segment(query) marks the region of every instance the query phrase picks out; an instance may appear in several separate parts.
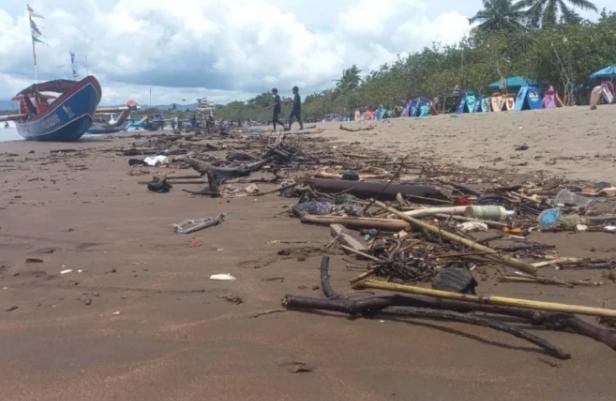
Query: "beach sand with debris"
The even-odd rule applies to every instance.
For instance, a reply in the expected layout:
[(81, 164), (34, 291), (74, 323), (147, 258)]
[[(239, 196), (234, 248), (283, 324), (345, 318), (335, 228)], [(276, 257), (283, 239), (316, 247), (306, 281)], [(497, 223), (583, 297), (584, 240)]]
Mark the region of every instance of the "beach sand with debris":
[(616, 106), (601, 106), (593, 112), (586, 106), (548, 110), (544, 109), (514, 113), (445, 114), (426, 118), (400, 118), (377, 122), (343, 123), (347, 127), (365, 128), (375, 127), (371, 130), (342, 134), (338, 129), (340, 123), (330, 123), (325, 125), (328, 129), (323, 136), (350, 142), (358, 141), (364, 146), (423, 160), (435, 160), (471, 168), (503, 169), (509, 172), (536, 173), (543, 171), (550, 176), (558, 176), (573, 180), (604, 181), (613, 181), (616, 168)]
[[(323, 247), (331, 240), (328, 227), (304, 225), (286, 213), (295, 200), (274, 195), (215, 199), (188, 195), (177, 186), (168, 194), (149, 193), (140, 182), (158, 174), (186, 174), (187, 170), (131, 168), (117, 150), (141, 139), (130, 136), (123, 138), (104, 137), (72, 143), (9, 142), (0, 144), (0, 381), (3, 400), (175, 400), (198, 399), (235, 400), (406, 400), (410, 399), (503, 400), (614, 400), (612, 374), (616, 369), (614, 350), (583, 336), (556, 332), (536, 331), (572, 354), (570, 361), (552, 359), (519, 339), (485, 328), (447, 322), (416, 320), (412, 323), (348, 318), (337, 314), (288, 312), (279, 304), (285, 293), (320, 297), (318, 269)], [(533, 112), (452, 116), (343, 124), (350, 127), (376, 126), (372, 130), (353, 133), (338, 130), (339, 122), (319, 125), (324, 131), (309, 136), (330, 146), (352, 145), (354, 152), (377, 148), (419, 161), (475, 169), (506, 169), (509, 173), (554, 175), (593, 182), (614, 180), (615, 107), (603, 107), (594, 112), (581, 108)], [(565, 278), (603, 281), (600, 287), (560, 287), (496, 282), (490, 276), (480, 282), (479, 292), (616, 308), (615, 283), (601, 271), (563, 272)], [(616, 258), (615, 236), (603, 233), (547, 233), (531, 235), (531, 239), (555, 245), (562, 256)], [(189, 235), (175, 235), (172, 225), (186, 218), (213, 216), (223, 212), (229, 217), (222, 225)], [(359, 272), (346, 269), (342, 252), (330, 250), (332, 283), (340, 293), (353, 293), (347, 282)], [(210, 274), (231, 273), (236, 281), (211, 281)], [(258, 184), (263, 192), (277, 187), (273, 184)], [(146, 175), (128, 175), (130, 171), (148, 170)], [(225, 141), (213, 138), (210, 142), (219, 147)], [(528, 150), (514, 149), (527, 144)]]

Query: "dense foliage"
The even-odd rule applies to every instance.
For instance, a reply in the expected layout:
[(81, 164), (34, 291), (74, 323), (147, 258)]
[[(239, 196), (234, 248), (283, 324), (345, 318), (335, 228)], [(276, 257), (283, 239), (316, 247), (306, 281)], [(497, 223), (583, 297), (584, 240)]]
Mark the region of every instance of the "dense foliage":
[[(616, 14), (604, 12), (596, 22), (582, 21), (575, 23), (544, 24), (541, 28), (531, 28), (528, 18), (521, 29), (514, 29), (510, 23), (503, 29), (495, 29), (491, 23), (486, 29), (475, 28), (470, 36), (455, 46), (434, 46), (387, 65), (362, 77), (358, 68), (354, 66), (345, 70), (334, 88), (310, 95), (305, 97), (303, 112), (308, 119), (319, 119), (330, 113), (350, 113), (357, 108), (382, 105), (393, 107), (403, 104), (407, 98), (422, 96), (430, 98), (447, 96), (457, 84), (462, 89), (488, 94), (487, 84), (509, 75), (522, 75), (536, 80), (544, 86), (553, 85), (564, 96), (566, 104), (574, 104), (574, 88), (585, 82), (591, 73), (607, 65), (616, 63)], [(271, 103), (271, 94), (264, 93), (246, 102), (233, 102), (221, 108), (217, 113), (220, 117), (230, 119), (252, 119), (269, 120), (271, 113), (267, 108)]]

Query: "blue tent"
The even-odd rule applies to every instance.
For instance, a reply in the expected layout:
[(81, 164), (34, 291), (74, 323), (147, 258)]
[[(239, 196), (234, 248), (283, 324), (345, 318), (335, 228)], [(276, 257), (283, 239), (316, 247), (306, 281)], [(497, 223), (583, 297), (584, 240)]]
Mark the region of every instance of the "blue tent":
[(502, 87), (505, 87), (509, 89), (519, 90), (520, 87), (531, 85), (538, 85), (535, 81), (529, 79), (522, 76), (510, 76), (503, 80), (499, 80), (492, 83), (488, 85), (488, 88), (497, 91), (501, 90)]
[(517, 95), (515, 103), (514, 111), (531, 110), (538, 109), (542, 108), (542, 98), (540, 90), (538, 86), (532, 86), (528, 85), (520, 88)]
[(420, 98), (410, 99), (404, 109), (402, 116), (415, 117), (423, 117), (431, 115), (431, 107), (432, 105), (429, 99), (418, 97)]
[(476, 111), (479, 112), (491, 112), (491, 105), (490, 98), (486, 96), (481, 95), (479, 98), (479, 103), (478, 101)]
[(456, 113), (473, 113), (477, 111), (478, 100), (478, 97), (474, 93), (470, 92), (465, 92), (461, 97), (461, 99), (456, 111)]
[(611, 78), (616, 76), (616, 64), (614, 64), (607, 67), (601, 69), (597, 71), (590, 75), (590, 78), (597, 79), (606, 79)]

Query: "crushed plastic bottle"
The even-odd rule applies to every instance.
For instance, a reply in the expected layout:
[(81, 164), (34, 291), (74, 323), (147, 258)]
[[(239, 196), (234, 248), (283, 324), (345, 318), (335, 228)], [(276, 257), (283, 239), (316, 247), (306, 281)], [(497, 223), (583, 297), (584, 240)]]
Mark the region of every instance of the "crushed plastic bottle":
[(555, 197), (553, 201), (556, 206), (565, 206), (584, 207), (582, 208), (588, 207), (592, 202), (593, 204), (593, 199), (582, 196), (567, 189), (561, 189)]
[(587, 222), (585, 218), (577, 214), (563, 214), (560, 208), (545, 209), (538, 217), (538, 224), (542, 230), (549, 230), (558, 228), (565, 229), (577, 229), (578, 226), (585, 226)]
[(560, 208), (553, 208), (551, 209), (547, 209), (541, 212), (538, 217), (538, 221), (539, 225), (542, 230), (548, 230), (557, 227), (558, 223), (558, 219), (560, 216)]

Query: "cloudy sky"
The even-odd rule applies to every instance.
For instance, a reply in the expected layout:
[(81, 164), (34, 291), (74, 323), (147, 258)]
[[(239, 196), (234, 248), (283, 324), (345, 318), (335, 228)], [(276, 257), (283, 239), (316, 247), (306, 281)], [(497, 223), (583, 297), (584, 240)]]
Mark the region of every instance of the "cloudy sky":
[[(482, 6), (480, 0), (143, 0), (30, 0), (31, 6), (46, 18), (37, 21), (48, 45), (37, 46), (41, 79), (70, 78), (69, 50), (76, 52), (79, 73), (96, 75), (103, 87), (103, 104), (121, 103), (131, 98), (148, 105), (151, 87), (153, 104), (192, 102), (200, 96), (219, 103), (247, 98), (276, 86), (285, 94), (292, 85), (299, 85), (305, 94), (330, 86), (345, 67), (356, 64), (365, 72), (433, 43), (454, 44), (469, 31), (468, 19)], [(30, 32), (24, 0), (0, 0), (0, 100), (9, 98), (33, 80)], [(596, 0), (597, 6), (616, 8), (616, 0)]]

